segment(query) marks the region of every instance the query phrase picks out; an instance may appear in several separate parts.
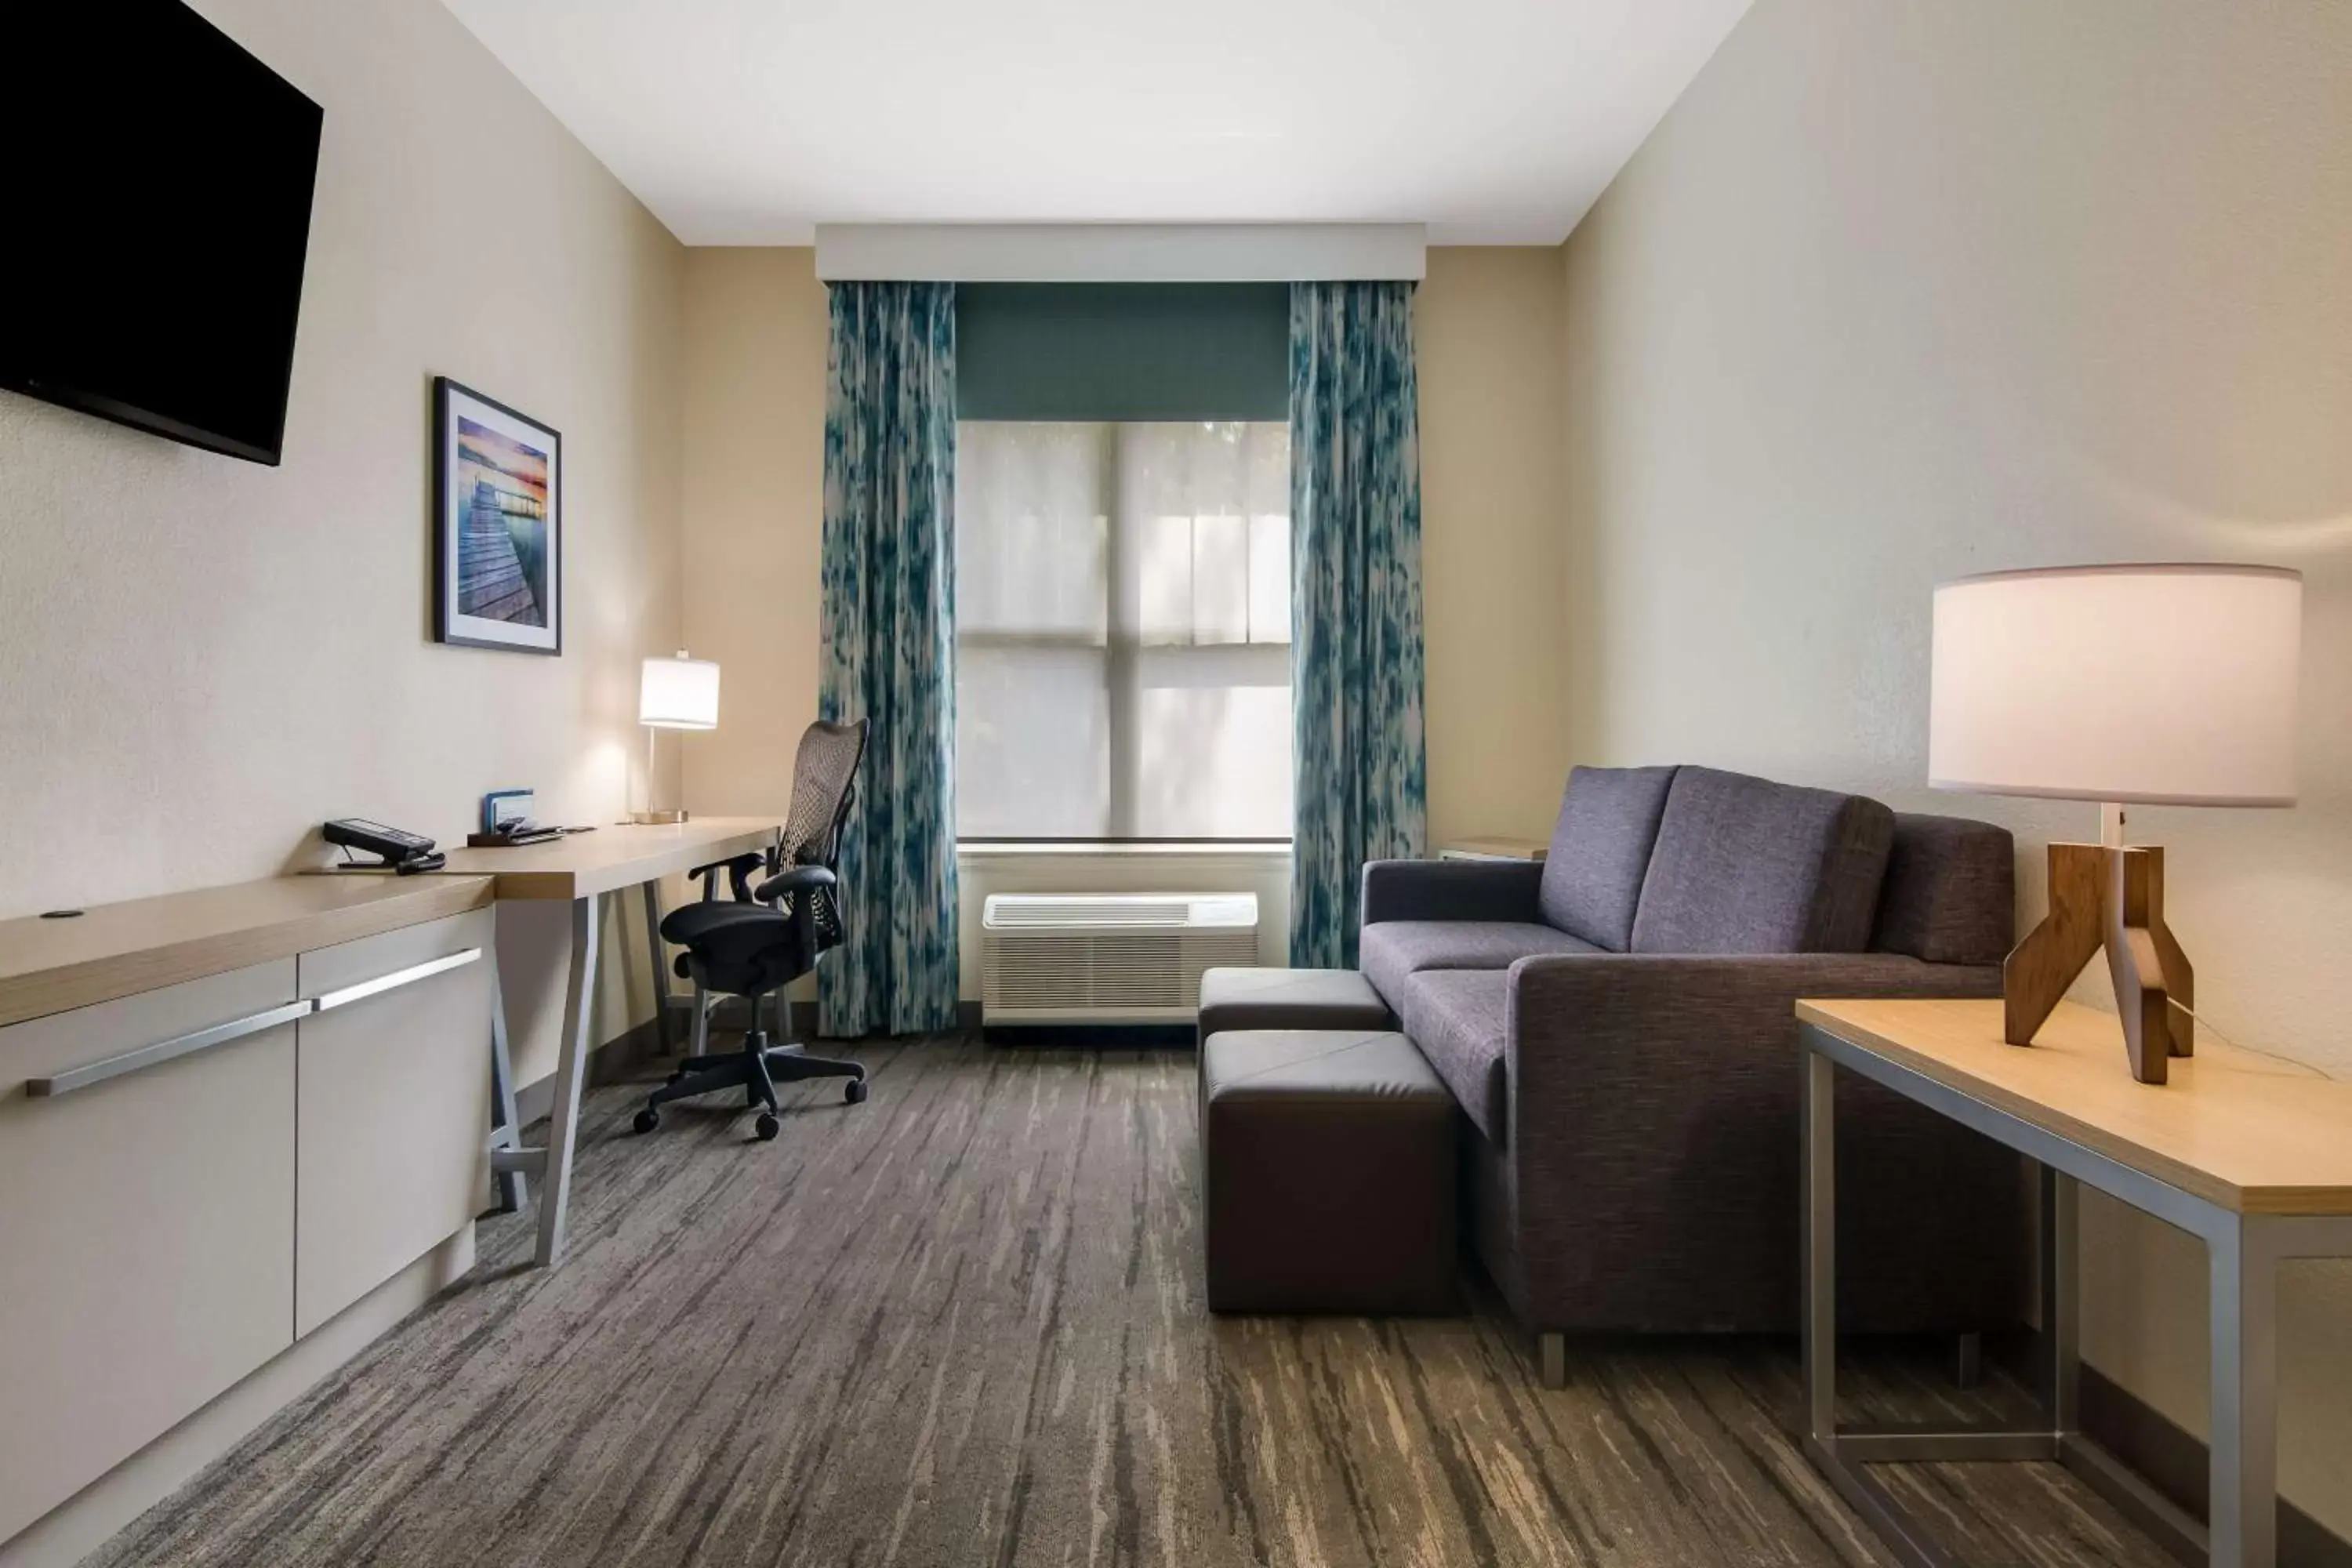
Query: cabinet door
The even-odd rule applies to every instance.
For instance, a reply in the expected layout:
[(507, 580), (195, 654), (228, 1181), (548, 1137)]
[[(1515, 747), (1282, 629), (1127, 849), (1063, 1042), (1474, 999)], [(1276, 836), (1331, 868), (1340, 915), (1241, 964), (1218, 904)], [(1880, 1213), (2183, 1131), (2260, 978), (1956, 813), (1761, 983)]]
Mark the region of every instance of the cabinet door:
[(293, 1012), (297, 966), (288, 959), (0, 1028), (0, 1540), (7, 1539), (268, 1361), (292, 1340), (295, 1131), (295, 1025), (268, 1019)]
[(300, 955), (299, 994), (318, 999), (320, 1010), (299, 1024), (299, 1149), (296, 1170), (295, 1333), (304, 1336), (467, 1224), (488, 1204), (493, 942), (490, 910), (479, 910)]

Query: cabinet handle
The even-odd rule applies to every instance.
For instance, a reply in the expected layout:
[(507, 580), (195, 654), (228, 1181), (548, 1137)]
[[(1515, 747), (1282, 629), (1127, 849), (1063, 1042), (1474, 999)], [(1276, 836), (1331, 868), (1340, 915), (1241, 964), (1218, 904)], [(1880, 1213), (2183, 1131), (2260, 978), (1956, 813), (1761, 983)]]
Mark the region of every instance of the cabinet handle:
[(212, 1026), (51, 1075), (26, 1080), (24, 1091), (31, 1099), (53, 1099), (160, 1064), (191, 1055), (301, 1018), (311, 1012), (315, 1004), (306, 999), (282, 1005), (257, 1014)]
[(316, 1000), (316, 1009), (323, 1013), (472, 963), (480, 958), (482, 950), (476, 947), (399, 970), (343, 988), (321, 994)]

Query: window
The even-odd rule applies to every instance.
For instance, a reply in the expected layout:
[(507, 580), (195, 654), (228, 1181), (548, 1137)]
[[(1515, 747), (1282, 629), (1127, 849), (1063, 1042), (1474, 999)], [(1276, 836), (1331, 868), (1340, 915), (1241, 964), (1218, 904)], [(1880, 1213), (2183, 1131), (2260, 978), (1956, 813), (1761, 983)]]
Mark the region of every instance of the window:
[(1059, 422), (966, 419), (959, 427), (956, 514), (958, 833), (967, 838), (1287, 838), (1292, 829), (1288, 426), (1282, 421)]

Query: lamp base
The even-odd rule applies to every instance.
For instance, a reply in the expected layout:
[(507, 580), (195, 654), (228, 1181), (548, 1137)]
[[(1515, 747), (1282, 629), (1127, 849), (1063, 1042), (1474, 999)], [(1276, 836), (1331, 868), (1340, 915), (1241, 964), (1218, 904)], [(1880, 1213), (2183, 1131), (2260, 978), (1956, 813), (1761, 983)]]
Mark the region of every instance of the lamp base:
[(2141, 1083), (2167, 1083), (2169, 1058), (2194, 1054), (2193, 969), (2163, 920), (2162, 848), (2053, 843), (2049, 846), (2050, 913), (2003, 962), (2006, 1040), (2025, 1047), (2095, 953), (2105, 948), (2133, 1074)]
[(635, 825), (677, 825), (689, 821), (689, 813), (682, 809), (633, 811), (629, 818)]

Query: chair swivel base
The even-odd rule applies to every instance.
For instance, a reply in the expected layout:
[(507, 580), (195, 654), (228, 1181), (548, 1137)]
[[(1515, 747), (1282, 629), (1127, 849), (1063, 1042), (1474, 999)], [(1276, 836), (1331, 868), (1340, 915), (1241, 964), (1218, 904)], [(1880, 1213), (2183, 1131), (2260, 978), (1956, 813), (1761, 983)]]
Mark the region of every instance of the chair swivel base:
[(730, 1089), (742, 1089), (749, 1106), (763, 1107), (754, 1127), (762, 1142), (776, 1137), (781, 1128), (774, 1084), (825, 1078), (846, 1078), (843, 1098), (848, 1105), (865, 1102), (868, 1092), (862, 1063), (808, 1056), (798, 1046), (771, 1047), (764, 1031), (754, 1029), (739, 1051), (687, 1058), (661, 1088), (654, 1090), (633, 1121), (634, 1130), (642, 1135), (658, 1128), (662, 1104)]

